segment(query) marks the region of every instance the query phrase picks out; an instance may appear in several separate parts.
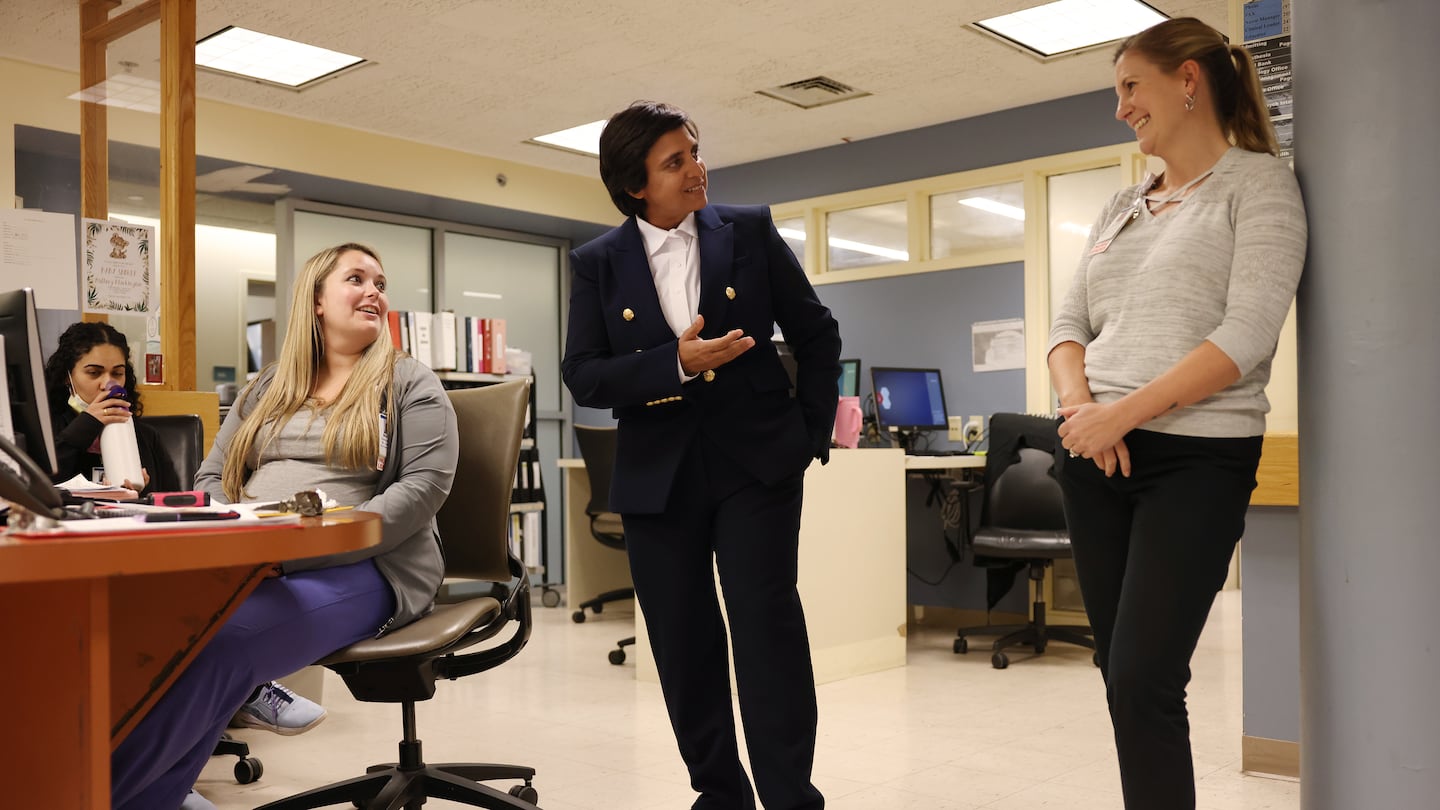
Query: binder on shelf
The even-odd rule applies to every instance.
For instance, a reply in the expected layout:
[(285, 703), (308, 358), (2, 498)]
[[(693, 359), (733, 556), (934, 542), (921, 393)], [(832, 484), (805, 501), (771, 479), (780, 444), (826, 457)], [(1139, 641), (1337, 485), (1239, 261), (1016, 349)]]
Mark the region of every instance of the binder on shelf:
[(392, 344), (394, 348), (403, 350), (403, 345), (401, 335), (401, 312), (397, 310), (391, 310), (387, 312), (387, 322)]
[(433, 350), (432, 367), (436, 370), (456, 370), (456, 318), (453, 311), (443, 311), (432, 315), (432, 342)]

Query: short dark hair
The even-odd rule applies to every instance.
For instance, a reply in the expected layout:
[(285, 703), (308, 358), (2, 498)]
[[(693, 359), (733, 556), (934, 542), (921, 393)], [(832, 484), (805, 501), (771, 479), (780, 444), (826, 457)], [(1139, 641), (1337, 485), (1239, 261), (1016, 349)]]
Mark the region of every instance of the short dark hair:
[(126, 398), (131, 404), (131, 415), (140, 416), (143, 410), (136, 384), (136, 375), (132, 364), (128, 342), (124, 334), (105, 322), (82, 322), (73, 323), (59, 338), (57, 348), (45, 364), (47, 396), (52, 413), (62, 414), (69, 411), (68, 400), (71, 393), (70, 376), (75, 364), (87, 353), (99, 345), (113, 345), (120, 350), (125, 359), (126, 375)]
[(643, 189), (648, 181), (646, 159), (652, 147), (664, 135), (682, 126), (698, 141), (698, 125), (680, 108), (660, 102), (637, 101), (611, 117), (601, 134), (599, 144), (600, 176), (614, 204), (626, 216), (644, 216), (646, 201), (632, 196), (630, 192)]

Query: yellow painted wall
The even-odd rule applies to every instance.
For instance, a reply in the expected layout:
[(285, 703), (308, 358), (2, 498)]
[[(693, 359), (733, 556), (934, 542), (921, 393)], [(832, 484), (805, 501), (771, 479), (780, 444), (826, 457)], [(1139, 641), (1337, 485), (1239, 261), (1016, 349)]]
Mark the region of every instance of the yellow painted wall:
[[(597, 176), (584, 177), (242, 107), (200, 99), (197, 103), (197, 154), (521, 211), (601, 224), (618, 224), (620, 219)], [(14, 125), (24, 125), (72, 133), (79, 132), (79, 102), (66, 98), (79, 88), (79, 74), (0, 58), (0, 87), (4, 88), (0, 116), (0, 208), (14, 205)], [(159, 147), (159, 116), (111, 109), (108, 116), (110, 140)], [(497, 173), (504, 173), (509, 180), (503, 189), (494, 180)]]

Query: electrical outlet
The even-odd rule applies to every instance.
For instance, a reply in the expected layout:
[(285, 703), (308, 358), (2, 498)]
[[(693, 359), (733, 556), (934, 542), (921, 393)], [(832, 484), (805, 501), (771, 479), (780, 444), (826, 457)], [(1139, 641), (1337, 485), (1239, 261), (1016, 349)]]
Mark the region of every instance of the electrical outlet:
[(965, 421), (962, 432), (962, 441), (968, 444), (972, 444), (979, 441), (984, 435), (984, 416), (968, 416)]
[(957, 416), (947, 416), (948, 428), (948, 440), (954, 442), (964, 442), (964, 423), (961, 417)]

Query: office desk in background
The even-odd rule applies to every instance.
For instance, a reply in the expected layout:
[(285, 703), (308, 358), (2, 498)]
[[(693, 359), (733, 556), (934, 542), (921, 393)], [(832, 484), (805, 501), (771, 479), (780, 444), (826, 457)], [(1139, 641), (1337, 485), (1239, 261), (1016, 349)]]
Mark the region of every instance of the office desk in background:
[(380, 518), (371, 513), (350, 513), (297, 526), (231, 529), (207, 527), (140, 534), (79, 536), (24, 540), (0, 537), (0, 646), (6, 662), (0, 672), (0, 694), (6, 695), (6, 730), (0, 739), (0, 775), (7, 807), (58, 810), (101, 810), (110, 806), (110, 754), (261, 578), (270, 563), (360, 549), (380, 542)]
[[(833, 449), (828, 465), (812, 464), (806, 474), (801, 524), (799, 587), (806, 615), (816, 679), (820, 683), (905, 665), (904, 628), (907, 620), (905, 483), (906, 471), (936, 471), (983, 468), (984, 456), (905, 456), (899, 449)], [(571, 605), (602, 591), (632, 586), (624, 553), (603, 546), (592, 538), (584, 509), (590, 495), (588, 479), (581, 459), (559, 459), (565, 479), (565, 550), (567, 595)], [(644, 617), (637, 607), (635, 660), (636, 678), (656, 682), (653, 658), (645, 641)]]

